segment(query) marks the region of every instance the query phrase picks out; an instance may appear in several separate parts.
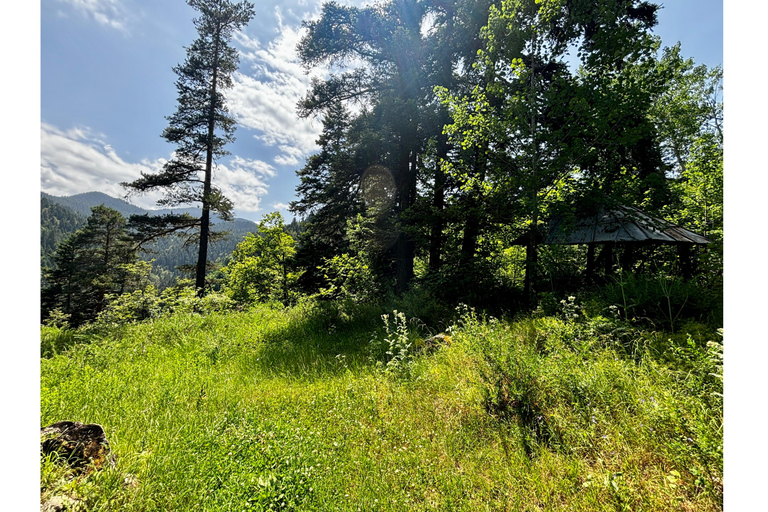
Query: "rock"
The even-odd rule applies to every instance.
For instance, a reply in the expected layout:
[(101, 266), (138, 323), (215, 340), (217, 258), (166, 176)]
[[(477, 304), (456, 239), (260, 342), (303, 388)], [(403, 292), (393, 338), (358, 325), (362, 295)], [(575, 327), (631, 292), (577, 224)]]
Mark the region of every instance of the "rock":
[(76, 510), (79, 501), (67, 496), (58, 495), (51, 498), (41, 505), (41, 512), (63, 512)]
[(41, 428), (41, 452), (43, 456), (56, 452), (74, 468), (83, 469), (90, 463), (97, 469), (101, 469), (106, 465), (114, 465), (114, 457), (111, 453), (103, 428), (96, 424), (83, 424), (79, 422), (63, 421)]

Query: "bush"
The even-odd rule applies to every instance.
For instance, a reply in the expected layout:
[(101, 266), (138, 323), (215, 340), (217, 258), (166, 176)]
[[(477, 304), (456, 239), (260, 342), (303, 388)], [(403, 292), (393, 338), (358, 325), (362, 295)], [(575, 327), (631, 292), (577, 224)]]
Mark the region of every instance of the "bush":
[(97, 323), (101, 325), (121, 325), (153, 319), (178, 313), (208, 314), (232, 309), (235, 305), (232, 299), (220, 292), (211, 292), (201, 298), (197, 296), (194, 288), (182, 282), (176, 286), (165, 289), (162, 293), (158, 294), (156, 289), (150, 285), (143, 289), (134, 292), (107, 296), (107, 305), (97, 318)]
[(322, 298), (334, 300), (347, 299), (355, 303), (361, 303), (375, 301), (381, 298), (383, 294), (383, 290), (379, 280), (366, 260), (359, 256), (353, 256), (345, 253), (326, 260), (319, 268), (323, 275), (324, 285), (319, 294)]

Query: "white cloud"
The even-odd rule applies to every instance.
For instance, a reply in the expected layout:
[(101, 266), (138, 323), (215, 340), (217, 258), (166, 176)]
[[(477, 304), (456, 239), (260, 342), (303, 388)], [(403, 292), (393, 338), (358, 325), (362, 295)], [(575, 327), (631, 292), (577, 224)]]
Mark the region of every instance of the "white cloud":
[(58, 0), (69, 5), (84, 15), (91, 18), (100, 24), (123, 32), (128, 33), (127, 24), (129, 20), (129, 11), (125, 8), (120, 0)]
[(280, 34), (263, 48), (259, 41), (239, 33), (237, 39), (244, 51), (242, 55), (243, 71), (234, 75), (234, 86), (227, 96), (230, 109), (241, 126), (258, 132), (253, 136), (269, 146), (276, 146), (282, 152), (273, 161), (279, 165), (296, 165), (305, 157), (318, 149), (315, 142), (322, 127), (318, 120), (297, 118), (296, 105), (310, 88), (311, 77), (305, 74), (295, 50), (303, 34), (304, 29), (283, 25), (279, 7), (276, 11)]
[(293, 146), (280, 145), (279, 147), (284, 154), (279, 155), (274, 159), (277, 164), (282, 165), (290, 165), (295, 166), (300, 163), (303, 157), (308, 155), (300, 149), (302, 148), (292, 147)]
[[(159, 169), (164, 161), (160, 160), (152, 162), (130, 163), (123, 160), (117, 155), (113, 148), (102, 140), (105, 136), (93, 133), (89, 128), (78, 127), (63, 131), (44, 123), (41, 127), (41, 182), (42, 190), (53, 195), (65, 196), (90, 191), (99, 191), (115, 197), (124, 197), (127, 191), (118, 183), (138, 179), (141, 172), (153, 172)], [(136, 198), (133, 202), (142, 207), (152, 208), (159, 195), (144, 195)]]
[[(132, 181), (140, 177), (141, 173), (153, 173), (159, 171), (167, 160), (159, 159), (154, 161), (144, 160), (139, 163), (127, 162), (118, 156), (114, 149), (104, 141), (104, 136), (93, 132), (87, 128), (79, 127), (64, 131), (43, 122), (41, 129), (41, 189), (47, 193), (59, 196), (67, 196), (89, 191), (99, 191), (114, 197), (124, 197), (127, 191), (118, 183)], [(264, 162), (235, 156), (226, 163), (217, 165), (214, 171), (214, 182), (233, 202), (238, 213), (259, 211), (261, 198), (267, 194), (267, 179), (275, 177), (276, 171), (272, 166)], [(162, 195), (161, 191), (137, 196), (131, 196), (131, 202), (146, 209), (156, 209), (156, 202)]]
[(264, 178), (270, 178), (275, 176), (275, 169), (266, 163), (258, 160), (245, 159), (236, 155), (227, 165), (223, 164), (217, 165), (214, 171), (213, 181), (234, 204), (238, 214), (245, 212), (256, 212), (260, 210), (261, 198), (268, 194), (268, 186)]

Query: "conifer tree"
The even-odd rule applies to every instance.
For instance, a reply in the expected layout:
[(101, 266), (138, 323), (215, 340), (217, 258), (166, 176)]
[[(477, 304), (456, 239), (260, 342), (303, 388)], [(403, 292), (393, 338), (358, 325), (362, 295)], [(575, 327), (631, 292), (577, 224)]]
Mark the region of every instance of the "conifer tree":
[[(168, 117), (169, 124), (161, 136), (176, 146), (174, 157), (164, 165), (162, 171), (156, 174), (143, 174), (139, 180), (123, 184), (133, 192), (141, 193), (161, 188), (166, 195), (157, 204), (168, 208), (184, 204), (201, 203), (202, 212), (200, 219), (194, 223), (199, 229), (199, 248), (195, 284), (199, 295), (204, 294), (208, 245), (211, 238), (210, 224), (210, 211), (216, 212), (223, 220), (232, 220), (233, 203), (212, 182), (212, 171), (215, 160), (229, 153), (223, 147), (234, 140), (235, 120), (229, 113), (223, 92), (233, 86), (232, 75), (236, 70), (239, 61), (237, 51), (230, 43), (233, 34), (247, 24), (254, 15), (253, 3), (246, 1), (235, 4), (227, 0), (188, 0), (188, 4), (200, 12), (200, 16), (193, 21), (199, 36), (187, 49), (187, 60), (173, 69), (177, 76), (178, 105), (176, 113)], [(154, 226), (159, 236), (174, 229), (185, 230), (190, 228), (189, 219), (176, 215), (166, 217), (162, 227), (155, 219)]]
[(141, 277), (148, 275), (148, 263), (139, 262), (136, 248), (127, 235), (125, 218), (116, 210), (101, 205), (92, 208), (92, 213), (87, 220), (87, 225), (63, 241), (53, 258), (55, 267), (46, 272), (45, 279), (48, 284), (42, 291), (43, 317), (56, 308), (70, 317), (70, 323), (75, 326), (93, 320), (104, 307), (107, 295), (130, 291), (141, 283)]

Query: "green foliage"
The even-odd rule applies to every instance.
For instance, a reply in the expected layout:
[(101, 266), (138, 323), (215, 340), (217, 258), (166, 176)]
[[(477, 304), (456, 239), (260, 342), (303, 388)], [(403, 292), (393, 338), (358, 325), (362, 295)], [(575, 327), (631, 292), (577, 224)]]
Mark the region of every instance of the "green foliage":
[[(153, 263), (149, 279), (156, 288), (163, 289), (174, 285), (175, 281), (184, 276), (178, 268), (195, 260), (198, 250), (193, 233), (177, 232), (175, 236), (163, 236), (156, 238), (157, 232), (153, 233), (153, 227), (168, 228), (161, 217), (156, 219), (154, 227), (151, 218), (168, 214), (170, 210), (157, 210), (150, 212), (134, 206), (124, 201), (99, 193), (88, 193), (67, 197), (54, 197), (43, 193), (41, 197), (41, 251), (43, 268), (51, 268), (53, 264), (52, 257), (62, 240), (84, 226), (86, 217), (81, 218), (77, 212), (85, 210), (87, 216), (93, 206), (103, 204), (120, 212), (126, 217), (131, 216), (126, 227), (134, 242), (140, 245), (140, 259)], [(249, 233), (256, 231), (257, 225), (249, 220), (237, 218), (232, 221), (225, 221), (217, 218), (211, 229), (211, 241), (208, 253), (208, 260), (223, 262), (229, 258), (237, 244)], [(193, 213), (195, 209), (175, 209), (176, 213)]]
[(68, 236), (84, 226), (86, 222), (84, 217), (67, 207), (54, 202), (43, 195), (41, 198), (41, 209), (40, 213), (41, 229), (40, 235), (41, 239), (41, 266), (44, 268), (51, 268), (54, 264), (53, 257), (60, 243)]
[(96, 206), (87, 220), (87, 225), (62, 242), (54, 257), (55, 267), (45, 272), (46, 285), (42, 291), (42, 307), (43, 319), (55, 310), (68, 317), (68, 322), (75, 326), (91, 321), (105, 308), (107, 295), (141, 288), (145, 282), (151, 266), (145, 262), (139, 262), (136, 250), (127, 235), (125, 218), (118, 212), (103, 206)]
[(257, 302), (277, 301), (287, 305), (295, 302), (298, 298), (296, 284), (302, 273), (295, 269), (294, 258), (296, 251), (294, 239), (286, 232), (282, 216), (278, 211), (266, 215), (259, 224), (258, 235), (249, 234), (236, 248), (230, 261), (222, 270), (226, 278), (225, 293), (235, 301), (245, 305)]
[(625, 273), (618, 273), (607, 283), (591, 294), (589, 309), (592, 314), (607, 314), (611, 306), (615, 306), (620, 318), (674, 330), (688, 319), (693, 319), (713, 325), (721, 325), (723, 312), (722, 305), (722, 290), (709, 288), (695, 280), (688, 281), (659, 272), (655, 277)]
[(322, 276), (322, 284), (320, 290), (320, 297), (333, 300), (349, 300), (357, 304), (382, 300), (388, 289), (386, 275), (388, 270), (384, 267), (388, 248), (386, 241), (388, 237), (386, 220), (382, 226), (382, 218), (369, 211), (369, 215), (358, 214), (355, 219), (347, 220), (346, 236), (349, 241), (350, 253), (344, 253), (325, 260), (318, 268)]
[(234, 308), (235, 304), (232, 299), (222, 293), (212, 292), (200, 298), (189, 280), (179, 282), (176, 286), (165, 289), (160, 293), (151, 285), (133, 292), (107, 296), (107, 305), (97, 318), (96, 325), (120, 325), (154, 319), (175, 314), (198, 314), (205, 315), (227, 311)]
[[(371, 349), (373, 357), (386, 373), (393, 373), (400, 374), (407, 373), (409, 364), (414, 354), (413, 346), (414, 342), (408, 328), (408, 320), (404, 314), (396, 310), (392, 312), (391, 322), (389, 313), (381, 316), (384, 326), (383, 338), (374, 337), (371, 343)], [(377, 353), (381, 355), (376, 357)]]
[(656, 66), (655, 72), (664, 83), (664, 89), (655, 99), (651, 114), (657, 129), (661, 147), (667, 164), (678, 174), (686, 171), (692, 156), (693, 147), (704, 134), (722, 139), (722, 125), (723, 107), (721, 95), (723, 74), (720, 66), (710, 69), (703, 65), (695, 65), (692, 59), (684, 59), (680, 53), (680, 43), (670, 48), (665, 48)]
[(123, 183), (133, 194), (157, 190), (164, 191), (164, 197), (157, 202), (161, 206), (168, 207), (197, 203), (201, 204), (201, 217), (193, 220), (189, 215), (168, 215), (163, 219), (144, 219), (154, 225), (152, 237), (163, 236), (176, 231), (199, 227), (199, 249), (196, 268), (195, 286), (201, 296), (205, 292), (210, 230), (210, 212), (216, 212), (223, 220), (232, 221), (233, 204), (212, 181), (213, 161), (228, 154), (224, 147), (234, 140), (235, 122), (226, 105), (225, 92), (233, 86), (232, 75), (236, 72), (239, 59), (238, 52), (230, 43), (235, 33), (246, 25), (255, 14), (253, 4), (247, 1), (233, 3), (228, 0), (188, 0), (188, 4), (201, 14), (193, 21), (199, 37), (186, 48), (186, 60), (175, 68), (178, 103), (176, 112), (167, 118), (169, 123), (162, 136), (176, 147), (173, 156), (158, 173), (142, 173), (141, 178), (129, 183)]
[(347, 221), (363, 211), (362, 200), (358, 195), (350, 192), (360, 185), (360, 174), (354, 162), (354, 154), (361, 134), (352, 133), (350, 115), (340, 103), (333, 103), (323, 118), (323, 130), (317, 142), (321, 149), (319, 153), (309, 157), (305, 166), (296, 172), (301, 182), (296, 188), (297, 200), (291, 203), (290, 211), (306, 218), (306, 228), (298, 239), (297, 259), (306, 270), (301, 280), (303, 288), (311, 294), (318, 289), (323, 277), (318, 270), (325, 260), (349, 251), (349, 241), (346, 235)]
[(678, 185), (681, 202), (680, 207), (675, 216), (677, 222), (722, 244), (723, 233), (723, 145), (710, 135), (700, 137), (693, 141), (685, 170), (680, 175)]
[(356, 303), (363, 303), (381, 296), (375, 277), (367, 262), (360, 255), (350, 256), (347, 252), (325, 261), (320, 267), (326, 285), (320, 291), (320, 296), (334, 300), (341, 299), (349, 299)]

